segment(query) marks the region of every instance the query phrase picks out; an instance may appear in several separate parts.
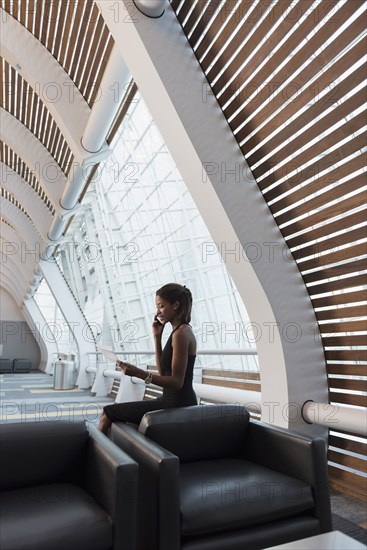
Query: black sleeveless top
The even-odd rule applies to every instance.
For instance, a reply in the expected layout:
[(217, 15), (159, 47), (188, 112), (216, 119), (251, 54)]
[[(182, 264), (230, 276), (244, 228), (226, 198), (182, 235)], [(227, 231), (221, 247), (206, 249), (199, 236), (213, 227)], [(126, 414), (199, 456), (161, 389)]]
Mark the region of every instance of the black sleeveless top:
[[(169, 402), (170, 406), (189, 406), (197, 404), (197, 398), (192, 386), (194, 365), (195, 363), (196, 355), (188, 355), (188, 359), (183, 386), (182, 386), (181, 390), (172, 390), (174, 389), (163, 388), (162, 400)], [(162, 374), (168, 376), (172, 374), (172, 359), (173, 355), (172, 342), (172, 335), (181, 325), (187, 323), (182, 323), (174, 329), (169, 337), (163, 350), (162, 349), (161, 362)]]

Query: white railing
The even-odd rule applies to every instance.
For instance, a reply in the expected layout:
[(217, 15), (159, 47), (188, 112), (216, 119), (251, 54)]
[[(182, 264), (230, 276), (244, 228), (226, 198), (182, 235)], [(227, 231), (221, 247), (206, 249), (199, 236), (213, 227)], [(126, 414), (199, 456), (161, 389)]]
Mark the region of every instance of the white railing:
[[(333, 429), (342, 430), (359, 435), (367, 435), (367, 416), (364, 408), (326, 403), (319, 403), (309, 400), (302, 405), (302, 416), (305, 422), (324, 426)], [(203, 384), (194, 380), (194, 391), (200, 399), (214, 400), (219, 402), (244, 404), (252, 412), (261, 413), (261, 392)], [(113, 368), (107, 368), (103, 362), (100, 372), (98, 367), (91, 366), (86, 368), (86, 372), (93, 373), (99, 374), (99, 378), (110, 379), (123, 379), (124, 373)], [(246, 348), (241, 350), (235, 349), (217, 350), (198, 350), (196, 355), (257, 355), (256, 349)], [(133, 377), (127, 377), (125, 386), (135, 386), (136, 389), (126, 390), (129, 396), (129, 400), (137, 396), (142, 400), (144, 393), (145, 385), (143, 380)], [(134, 352), (116, 352), (116, 356), (143, 355), (154, 356), (154, 351), (138, 351)]]
[(305, 421), (309, 423), (313, 423), (327, 427), (331, 429), (340, 430), (353, 433), (359, 435), (367, 435), (367, 417), (365, 409), (353, 406), (346, 406), (338, 404), (334, 404), (320, 403), (312, 401), (306, 401), (303, 406), (302, 411), (302, 416)]

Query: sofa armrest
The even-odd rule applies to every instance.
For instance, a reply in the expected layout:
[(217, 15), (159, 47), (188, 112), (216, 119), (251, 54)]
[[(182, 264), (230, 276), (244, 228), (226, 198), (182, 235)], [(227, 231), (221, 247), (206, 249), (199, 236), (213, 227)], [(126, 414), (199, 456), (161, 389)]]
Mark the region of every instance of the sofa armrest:
[(112, 517), (114, 526), (114, 550), (131, 550), (136, 548), (137, 502), (138, 474), (138, 464), (97, 429), (93, 424), (88, 427), (90, 436), (88, 445), (84, 476), (84, 485), (86, 489), (100, 505)]
[[(174, 455), (130, 426), (124, 423), (113, 423), (111, 433), (112, 441), (131, 456), (139, 465), (138, 516), (138, 531), (139, 535), (138, 548), (145, 549), (145, 548), (165, 550), (180, 550), (180, 502), (179, 489), (177, 481), (179, 477), (179, 458)], [(160, 540), (157, 539), (160, 532)]]
[(312, 486), (315, 504), (315, 514), (320, 522), (321, 532), (326, 532), (332, 529), (330, 501), (327, 466), (327, 451), (325, 441), (318, 437), (309, 436), (265, 423), (251, 420), (249, 425), (244, 448), (244, 458), (299, 479)]

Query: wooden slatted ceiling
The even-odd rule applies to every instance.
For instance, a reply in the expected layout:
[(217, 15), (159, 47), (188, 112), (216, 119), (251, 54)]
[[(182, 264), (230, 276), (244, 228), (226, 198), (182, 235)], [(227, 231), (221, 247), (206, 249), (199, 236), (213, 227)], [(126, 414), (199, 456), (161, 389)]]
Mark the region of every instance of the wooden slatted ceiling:
[(2, 187), (0, 187), (0, 196), (12, 203), (15, 206), (24, 214), (31, 220), (31, 218), (25, 209), (19, 202), (12, 193)]
[(66, 176), (71, 168), (74, 157), (68, 145), (59, 128), (47, 109), (37, 94), (27, 82), (9, 64), (5, 59), (0, 58), (1, 68), (5, 90), (1, 97), (1, 106), (26, 126), (42, 143), (54, 158)]
[[(366, 73), (364, 59), (367, 52), (365, 0), (258, 0), (228, 0), (224, 2), (201, 0), (195, 4), (190, 0), (172, 0), (171, 3), (247, 161), (302, 274), (315, 310), (325, 351), (331, 402), (366, 407), (367, 353), (366, 348), (367, 320), (366, 277), (367, 264), (366, 199)], [(352, 448), (359, 456), (350, 455), (353, 435), (341, 433), (330, 438), (330, 471), (335, 483), (345, 489), (349, 483), (355, 493), (363, 492), (362, 471), (367, 463), (365, 445), (361, 443)]]
[(40, 0), (12, 0), (12, 2), (1, 0), (1, 7), (16, 19), (46, 47), (69, 75), (91, 108), (96, 99), (103, 76), (114, 42), (96, 4), (93, 0), (64, 0), (60, 1)]
[(0, 140), (0, 161), (2, 162), (11, 168), (23, 178), (39, 196), (53, 215), (55, 214), (55, 209), (34, 173), (14, 151), (6, 144)]

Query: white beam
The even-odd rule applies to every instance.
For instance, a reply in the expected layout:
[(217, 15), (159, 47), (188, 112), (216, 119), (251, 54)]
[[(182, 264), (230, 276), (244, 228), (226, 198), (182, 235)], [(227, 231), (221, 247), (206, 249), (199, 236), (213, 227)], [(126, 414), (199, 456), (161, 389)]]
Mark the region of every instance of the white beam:
[(301, 408), (305, 400), (327, 401), (328, 389), (323, 349), (313, 308), (298, 267), (290, 256), (286, 244), (217, 102), (210, 92), (210, 87), (173, 11), (169, 6), (161, 18), (151, 19), (137, 13), (125, 24), (123, 15), (129, 12), (129, 0), (118, 2), (103, 0), (98, 3), (104, 18), (128, 67), (213, 238), (202, 254), (219, 249), (243, 299), (251, 321), (260, 330), (257, 345), (261, 375), (263, 419), (276, 424), (311, 433), (325, 434), (325, 429), (306, 424), (302, 419)]

